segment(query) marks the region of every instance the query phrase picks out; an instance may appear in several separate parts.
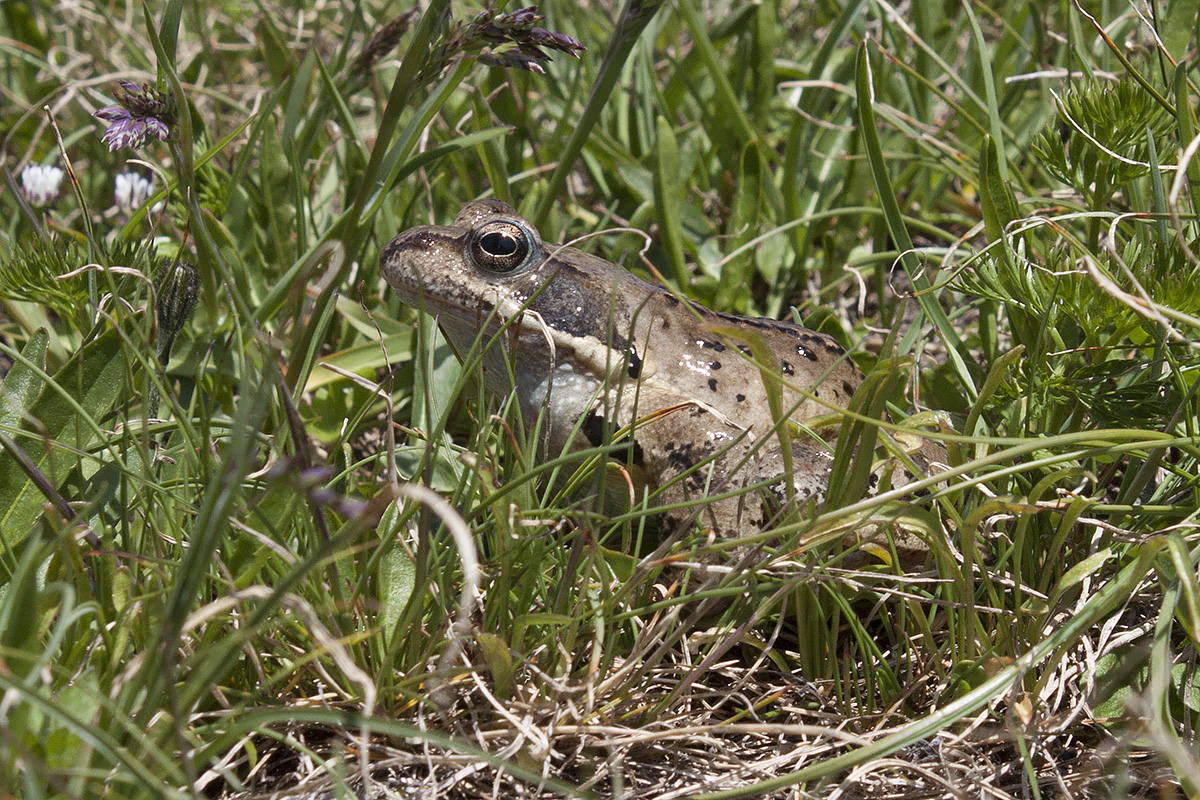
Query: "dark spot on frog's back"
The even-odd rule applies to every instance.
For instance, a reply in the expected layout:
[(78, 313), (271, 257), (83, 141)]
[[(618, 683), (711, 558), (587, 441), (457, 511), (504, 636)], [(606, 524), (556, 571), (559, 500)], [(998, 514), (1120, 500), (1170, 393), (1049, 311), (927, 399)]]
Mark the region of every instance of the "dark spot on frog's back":
[(735, 323), (762, 330), (774, 331), (795, 339), (803, 339), (810, 335), (805, 329), (793, 324), (772, 319), (756, 317), (746, 317), (730, 314), (720, 313), (716, 316)]
[(692, 467), (702, 459), (696, 454), (694, 445), (684, 442), (677, 443), (669, 442), (664, 448), (668, 464), (677, 471), (682, 472)]
[(627, 358), (627, 371), (630, 378), (636, 380), (640, 377), (642, 369), (643, 362), (637, 352), (635, 345), (630, 344), (628, 349)]
[(736, 325), (743, 325), (760, 329), (770, 329), (774, 325), (773, 321), (755, 317), (747, 317), (729, 313), (721, 312), (712, 312), (718, 317), (726, 321), (734, 323)]
[(705, 348), (720, 352), (724, 351), (727, 348), (721, 343), (716, 341), (705, 339), (698, 339), (697, 344)]
[(708, 388), (715, 393), (718, 389), (718, 381), (714, 378), (710, 378), (707, 382)]

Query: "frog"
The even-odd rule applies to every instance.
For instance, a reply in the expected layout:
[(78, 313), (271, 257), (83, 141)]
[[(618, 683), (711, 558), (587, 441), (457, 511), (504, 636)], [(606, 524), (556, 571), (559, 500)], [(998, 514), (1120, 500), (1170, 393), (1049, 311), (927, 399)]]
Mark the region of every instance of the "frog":
[[(484, 385), (502, 397), (512, 392), (528, 424), (540, 419), (545, 451), (551, 455), (575, 448), (624, 442), (626, 459), (668, 510), (666, 523), (674, 528), (697, 521), (715, 537), (735, 537), (766, 530), (786, 507), (821, 504), (828, 486), (833, 448), (806, 424), (846, 409), (864, 377), (846, 350), (831, 336), (791, 322), (715, 311), (641, 278), (620, 265), (568, 245), (543, 241), (536, 227), (500, 199), (482, 199), (465, 204), (450, 226), (420, 225), (400, 232), (381, 250), (381, 276), (404, 303), (433, 316), (460, 359), (484, 345), (481, 362)], [(774, 391), (780, 417), (772, 412), (769, 391)]]

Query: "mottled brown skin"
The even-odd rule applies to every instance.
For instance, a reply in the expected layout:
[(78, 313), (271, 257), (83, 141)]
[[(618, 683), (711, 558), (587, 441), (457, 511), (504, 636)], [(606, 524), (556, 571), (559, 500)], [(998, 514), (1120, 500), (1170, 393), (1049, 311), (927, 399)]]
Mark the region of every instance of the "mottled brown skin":
[[(670, 504), (778, 477), (785, 473), (777, 429), (767, 402), (761, 369), (750, 357), (746, 337), (758, 337), (778, 361), (770, 366), (782, 381), (784, 408), (791, 420), (799, 423), (847, 406), (862, 377), (840, 346), (830, 337), (787, 322), (722, 314), (681, 299), (609, 262), (569, 247), (542, 242), (534, 228), (500, 200), (479, 200), (464, 207), (451, 227), (423, 226), (401, 232), (385, 249), (381, 258), (383, 276), (405, 302), (434, 315), (460, 356), (505, 327), (513, 374), (502, 348), (493, 348), (484, 357), (485, 380), (495, 392), (516, 391), (522, 410), (531, 419), (544, 412), (549, 447), (556, 451), (583, 437), (595, 444), (611, 432), (636, 422), (634, 455), (654, 484), (667, 487), (662, 502)], [(720, 535), (742, 535), (765, 527), (770, 504), (754, 492), (707, 504), (702, 520)], [(822, 500), (830, 462), (828, 448), (797, 433), (792, 440), (794, 484), (798, 500)]]

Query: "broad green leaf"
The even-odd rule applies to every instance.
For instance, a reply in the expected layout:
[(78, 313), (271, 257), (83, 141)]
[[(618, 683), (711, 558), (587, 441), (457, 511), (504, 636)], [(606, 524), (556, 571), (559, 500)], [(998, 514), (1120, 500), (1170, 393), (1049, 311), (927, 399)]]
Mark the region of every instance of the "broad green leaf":
[[(736, 164), (736, 184), (727, 231), (729, 235), (728, 246), (735, 250), (757, 236), (759, 221), (769, 212), (766, 197), (770, 183), (769, 176), (766, 172), (771, 166), (762, 159), (760, 148), (747, 144)], [(754, 278), (753, 273), (757, 259), (756, 250), (742, 250), (737, 257), (726, 256), (721, 272), (715, 302), (718, 307), (742, 313), (750, 312), (750, 293), (746, 290)], [(768, 282), (774, 282), (777, 264), (762, 273)]]
[(453, 442), (448, 435), (443, 434), (442, 445), (436, 449), (432, 457), (432, 468), (428, 476), (424, 476), (421, 471), (425, 464), (426, 448), (422, 446), (397, 448), (395, 457), (396, 467), (400, 475), (409, 480), (419, 480), (437, 491), (451, 491), (461, 482), (462, 462), (454, 456)]
[[(161, 16), (161, 24), (159, 30), (159, 38), (166, 55), (173, 61), (176, 55), (177, 44), (183, 5), (182, 0), (169, 0), (164, 11)], [(151, 31), (153, 30), (151, 23), (153, 17), (147, 13), (147, 23)]]
[(27, 542), (21, 555), (19, 563), (4, 586), (6, 590), (0, 598), (0, 663), (5, 664), (5, 670), (21, 679), (34, 668), (38, 659), (37, 649), (40, 623), (39, 606), (43, 599), (42, 593), (39, 589), (39, 573), (49, 557), (51, 544), (32, 539)]
[(263, 59), (270, 73), (272, 81), (277, 84), (285, 79), (294, 66), (294, 59), (289, 52), (271, 15), (260, 0), (256, 4), (258, 10), (256, 27), (259, 35), (259, 44), (262, 50)]
[[(95, 722), (100, 714), (102, 693), (95, 669), (90, 669), (72, 678), (72, 682), (59, 693), (56, 699), (59, 707), (75, 718), (85, 722)], [(49, 761), (54, 767), (69, 768), (86, 762), (92, 750), (91, 745), (68, 726), (60, 723), (51, 725), (51, 730), (45, 738), (45, 747)]]
[[(1176, 126), (1178, 133), (1178, 142), (1190, 142), (1194, 136), (1195, 118), (1189, 97), (1190, 85), (1188, 78), (1191, 64), (1185, 61), (1176, 68), (1173, 78), (1174, 97), (1176, 101)], [(1187, 163), (1190, 191), (1194, 207), (1200, 207), (1200, 170), (1200, 161), (1193, 157)]]
[(20, 425), (26, 411), (41, 392), (44, 382), (42, 375), (46, 364), (46, 355), (49, 337), (46, 329), (38, 329), (29, 340), (21, 353), (21, 359), (14, 362), (0, 386), (0, 432), (8, 436), (8, 431)]
[(380, 584), (381, 624), (384, 631), (393, 631), (405, 607), (411, 598), (415, 585), (416, 567), (409, 555), (403, 548), (393, 546), (381, 560), (379, 575)]
[(654, 198), (660, 224), (662, 244), (671, 273), (678, 286), (683, 287), (689, 283), (684, 256), (683, 240), (680, 216), (680, 200), (685, 191), (681, 183), (678, 143), (672, 126), (668, 120), (660, 116), (656, 119), (656, 168), (654, 172)]
[(416, 359), (416, 385), (424, 388), (424, 392), (414, 392), (412, 399), (413, 407), (412, 419), (415, 424), (435, 430), (447, 419), (456, 396), (462, 372), (462, 366), (451, 345), (430, 317), (424, 315), (421, 322), (426, 344), (425, 357)]
[(1084, 559), (1073, 566), (1064, 573), (1051, 595), (1058, 596), (1063, 592), (1077, 584), (1095, 572), (1109, 560), (1113, 557), (1111, 549), (1106, 548)]
[[(84, 345), (56, 374), (29, 409), (24, 427), (31, 434), (13, 438), (54, 488), (60, 487), (82, 458), (78, 455), (100, 439), (98, 420), (112, 410), (125, 386), (127, 368), (121, 352), (121, 338), (115, 330), (109, 330)], [(45, 498), (12, 455), (6, 452), (0, 458), (0, 543), (11, 549), (30, 532), (40, 515)]]
[(493, 692), (499, 700), (506, 700), (511, 696), (514, 662), (508, 647), (502, 638), (494, 634), (486, 632), (480, 632), (476, 637), (476, 641), (492, 675), (493, 683)]
[(309, 392), (346, 378), (333, 370), (321, 368), (321, 364), (328, 364), (350, 372), (362, 372), (385, 366), (385, 355), (393, 362), (408, 360), (411, 356), (411, 343), (412, 337), (410, 333), (404, 333), (387, 337), (382, 341), (373, 341), (362, 343), (318, 359), (316, 366), (310, 374), (305, 386), (305, 391)]
[(1174, 579), (1180, 594), (1180, 601), (1176, 613), (1177, 617), (1193, 643), (1200, 642), (1200, 582), (1197, 578), (1196, 570), (1186, 543), (1178, 531), (1167, 534), (1167, 551), (1175, 573)]
[(1167, 5), (1165, 15), (1158, 29), (1158, 35), (1163, 47), (1175, 62), (1183, 61), (1188, 55), (1188, 47), (1196, 31), (1197, 13), (1200, 8), (1199, 0), (1174, 0)]

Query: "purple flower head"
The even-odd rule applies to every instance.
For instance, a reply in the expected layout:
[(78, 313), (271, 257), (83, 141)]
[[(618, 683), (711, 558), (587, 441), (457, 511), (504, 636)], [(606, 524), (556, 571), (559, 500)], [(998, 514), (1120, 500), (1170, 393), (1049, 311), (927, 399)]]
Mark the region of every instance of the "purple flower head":
[(118, 105), (102, 107), (93, 113), (95, 117), (109, 123), (101, 140), (113, 151), (126, 147), (133, 149), (139, 148), (151, 139), (166, 141), (175, 118), (175, 106), (173, 98), (169, 93), (160, 92), (147, 82), (140, 85), (127, 81), (120, 81), (120, 88), (115, 93)]

